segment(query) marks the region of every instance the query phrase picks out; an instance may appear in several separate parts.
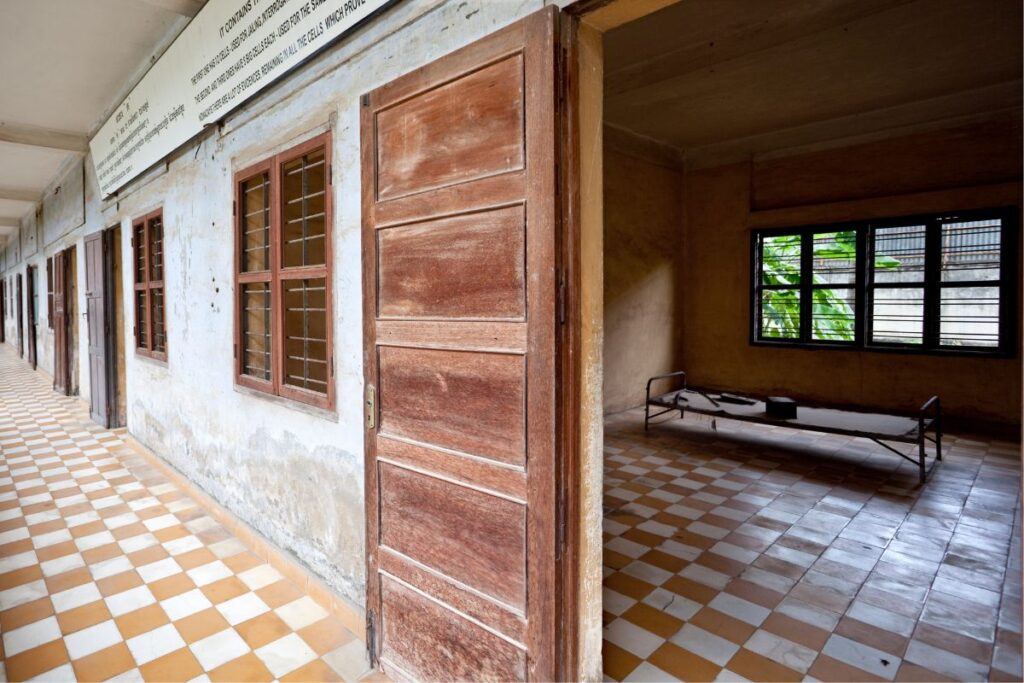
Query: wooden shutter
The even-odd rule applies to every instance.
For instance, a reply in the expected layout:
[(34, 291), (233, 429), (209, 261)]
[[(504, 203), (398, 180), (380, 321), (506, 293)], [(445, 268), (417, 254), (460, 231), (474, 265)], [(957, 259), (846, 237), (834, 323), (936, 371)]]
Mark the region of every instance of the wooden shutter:
[(27, 356), (28, 362), (34, 371), (37, 367), (37, 334), (36, 325), (37, 321), (36, 298), (36, 270), (34, 266), (26, 266), (27, 310), (27, 323), (26, 327), (27, 345)]
[(555, 11), (550, 7), (367, 94), (362, 101), (362, 133), (365, 378), (369, 402), (366, 457), (368, 626), (384, 671), (403, 678), (426, 680), (478, 679), (549, 680), (555, 677), (556, 503), (556, 190)]

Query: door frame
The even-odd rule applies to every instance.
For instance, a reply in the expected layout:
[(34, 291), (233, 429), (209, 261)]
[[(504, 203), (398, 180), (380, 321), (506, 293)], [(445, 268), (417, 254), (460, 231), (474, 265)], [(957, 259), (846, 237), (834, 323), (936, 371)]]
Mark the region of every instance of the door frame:
[[(53, 388), (67, 396), (72, 394), (70, 358), (71, 351), (70, 328), (71, 323), (68, 304), (68, 282), (70, 273), (69, 248), (55, 252), (53, 259), (54, 301), (54, 349)], [(61, 356), (63, 346), (63, 359)]]

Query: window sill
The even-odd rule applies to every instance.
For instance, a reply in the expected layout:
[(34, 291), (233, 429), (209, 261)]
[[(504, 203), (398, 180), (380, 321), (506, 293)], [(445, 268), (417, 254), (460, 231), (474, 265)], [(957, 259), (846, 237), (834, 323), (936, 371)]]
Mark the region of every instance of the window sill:
[(136, 348), (134, 356), (136, 359), (140, 359), (152, 364), (166, 368), (170, 367), (169, 366), (166, 354), (162, 354), (159, 356), (146, 352)]
[(1016, 358), (1016, 352), (1003, 350), (995, 351), (950, 348), (946, 349), (931, 349), (876, 345), (862, 345), (838, 342), (834, 343), (793, 342), (762, 340), (752, 340), (750, 346), (758, 347), (815, 351), (821, 350), (832, 351), (861, 352), (904, 355), (1006, 359)]
[(258, 389), (235, 383), (233, 387), (235, 392), (247, 396), (262, 399), (272, 404), (333, 422), (339, 423), (339, 416), (335, 409), (323, 408), (289, 398), (280, 396)]

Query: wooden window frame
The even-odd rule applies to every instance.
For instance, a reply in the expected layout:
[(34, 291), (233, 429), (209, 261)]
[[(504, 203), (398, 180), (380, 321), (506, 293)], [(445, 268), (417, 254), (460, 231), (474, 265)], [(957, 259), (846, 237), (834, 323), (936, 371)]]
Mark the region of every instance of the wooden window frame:
[[(971, 209), (784, 228), (752, 229), (750, 243), (750, 323), (749, 340), (751, 345), (784, 348), (829, 349), (951, 356), (1014, 357), (1018, 317), (1017, 289), (1019, 265), (1017, 261), (1020, 226), (1017, 207)], [(940, 297), (942, 288), (963, 283), (943, 285), (939, 265), (941, 255), (940, 224), (954, 220), (966, 220), (1001, 219), (1000, 279), (990, 284), (1000, 290), (999, 339), (996, 347), (958, 347), (941, 345), (939, 338)], [(857, 236), (855, 291), (855, 339), (851, 341), (812, 340), (810, 325), (811, 307), (802, 305), (811, 299), (806, 295), (815, 286), (811, 282), (812, 252), (813, 234), (853, 230)], [(792, 339), (764, 337), (761, 333), (761, 291), (774, 288), (761, 284), (761, 244), (764, 237), (801, 234), (801, 283), (796, 288), (801, 290), (800, 335)], [(875, 284), (874, 280), (873, 238), (875, 229), (904, 225), (912, 222), (926, 226), (925, 276), (920, 284), (906, 285)], [(924, 291), (924, 319), (925, 339), (921, 344), (872, 342), (872, 295), (876, 286), (884, 288), (892, 286), (918, 288)]]
[[(333, 185), (331, 135), (328, 131), (234, 173), (233, 231), (234, 235), (234, 341), (235, 383), (239, 386), (331, 411), (335, 409), (335, 380), (333, 334), (333, 234)], [(282, 219), (281, 184), (282, 168), (291, 161), (321, 147), (324, 151), (325, 176), (324, 219), (324, 265), (282, 268)], [(326, 317), (325, 325), (326, 347), (326, 394), (288, 385), (282, 381), (285, 367), (283, 286), (286, 280), (324, 278)], [(269, 283), (271, 304), (271, 377), (269, 381), (244, 374), (243, 333), (242, 317), (243, 311), (242, 285)], [(243, 183), (263, 173), (268, 174), (270, 195), (270, 262), (268, 271), (242, 272), (242, 255), (244, 247), (243, 217), (241, 188)]]
[[(168, 332), (166, 317), (168, 302), (165, 286), (166, 270), (166, 229), (161, 208), (133, 220), (131, 241), (133, 250), (132, 268), (134, 282), (132, 304), (133, 315), (136, 316), (133, 334), (136, 355), (150, 358), (163, 362), (167, 362)], [(160, 280), (151, 280), (151, 260), (152, 256), (151, 225), (154, 218), (160, 218), (163, 247), (161, 251)], [(163, 294), (162, 321), (164, 332), (164, 351), (153, 350), (154, 338), (153, 334), (154, 324), (152, 291), (159, 289)], [(140, 291), (145, 291), (144, 304), (146, 312), (145, 345), (140, 342), (140, 329), (136, 299)], [(136, 231), (141, 226), (145, 245), (142, 268), (143, 280), (139, 280), (139, 246), (136, 242)]]

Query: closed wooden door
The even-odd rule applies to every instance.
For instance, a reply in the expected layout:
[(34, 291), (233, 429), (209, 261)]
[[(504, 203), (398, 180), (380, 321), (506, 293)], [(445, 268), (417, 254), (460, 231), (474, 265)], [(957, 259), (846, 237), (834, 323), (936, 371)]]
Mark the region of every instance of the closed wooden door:
[(27, 265), (26, 270), (27, 304), (27, 322), (26, 329), (28, 361), (32, 368), (36, 370), (37, 364), (37, 298), (36, 267)]
[(85, 239), (86, 292), (86, 311), (88, 334), (88, 358), (90, 378), (90, 409), (92, 420), (107, 427), (110, 417), (110, 409), (107, 360), (107, 342), (109, 328), (106, 311), (104, 241), (102, 232), (98, 232)]
[(4, 343), (6, 339), (7, 309), (7, 295), (6, 278), (2, 278), (0, 281), (0, 343)]
[(69, 323), (67, 313), (67, 291), (68, 269), (67, 253), (63, 251), (55, 254), (53, 258), (54, 303), (54, 389), (63, 393), (68, 394), (70, 390), (68, 349)]
[(23, 283), (22, 274), (16, 274), (16, 286), (15, 290), (16, 298), (16, 318), (19, 356), (24, 357), (25, 336), (24, 329), (24, 304)]
[(371, 645), (386, 673), (419, 680), (551, 680), (555, 674), (556, 509), (555, 328), (557, 323), (556, 250), (557, 240), (555, 88), (556, 11), (549, 8), (367, 94), (362, 100), (362, 132), (365, 379), (367, 389), (366, 476), (368, 579), (368, 623)]

